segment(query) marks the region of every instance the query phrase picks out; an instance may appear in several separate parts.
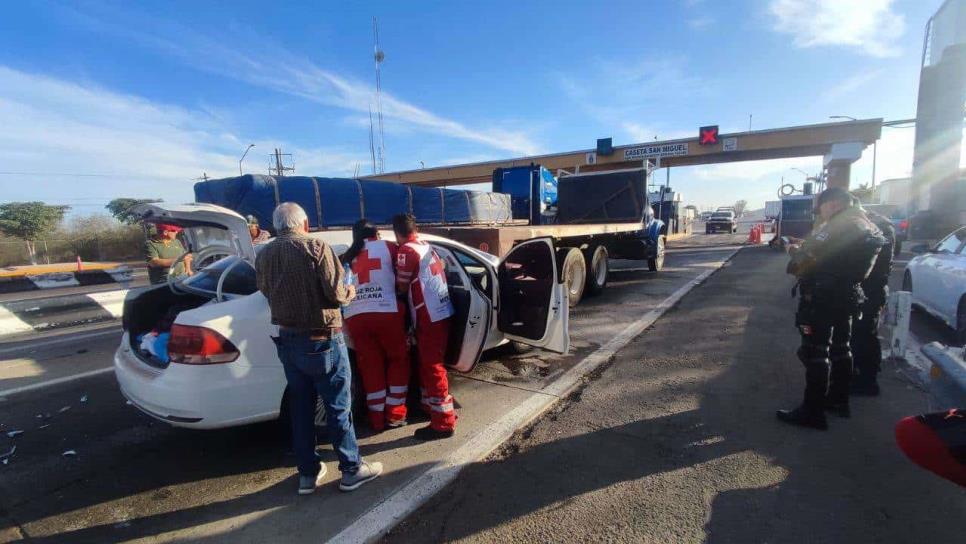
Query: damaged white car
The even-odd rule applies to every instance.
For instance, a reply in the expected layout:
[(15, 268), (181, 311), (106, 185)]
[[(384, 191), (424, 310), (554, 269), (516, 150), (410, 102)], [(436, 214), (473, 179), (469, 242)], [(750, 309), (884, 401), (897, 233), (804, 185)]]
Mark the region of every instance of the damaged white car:
[[(235, 426), (277, 418), (285, 403), (286, 380), (271, 337), (277, 334), (277, 327), (271, 324), (268, 302), (256, 287), (254, 260), (259, 247), (251, 242), (246, 219), (231, 210), (210, 204), (163, 205), (139, 205), (134, 211), (145, 221), (181, 225), (197, 273), (180, 279), (171, 274), (167, 284), (130, 292), (124, 304), (122, 339), (113, 361), (121, 393), (145, 414), (177, 426), (205, 429)], [(450, 368), (466, 373), (474, 368), (484, 350), (512, 341), (564, 354), (569, 348), (567, 296), (559, 277), (553, 244), (548, 237), (522, 242), (501, 259), (445, 238), (423, 235), (443, 260), (451, 298), (456, 311), (445, 362)], [(351, 243), (350, 231), (313, 232), (340, 253)], [(382, 232), (384, 238), (392, 239), (391, 232)]]

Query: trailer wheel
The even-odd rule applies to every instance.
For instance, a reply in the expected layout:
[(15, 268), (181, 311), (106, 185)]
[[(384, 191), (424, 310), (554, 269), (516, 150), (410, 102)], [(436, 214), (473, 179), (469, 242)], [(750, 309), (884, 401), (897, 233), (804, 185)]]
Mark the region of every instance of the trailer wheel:
[(584, 250), (583, 254), (587, 271), (587, 275), (585, 291), (589, 295), (596, 295), (602, 292), (607, 283), (609, 271), (608, 252), (605, 246), (601, 245), (597, 245)]
[(587, 275), (587, 271), (584, 258), (582, 252), (576, 248), (562, 248), (557, 253), (558, 259), (562, 258), (561, 273), (560, 277), (565, 285), (569, 301), (569, 307), (574, 308), (582, 298)]
[(666, 241), (664, 236), (659, 236), (657, 242), (655, 257), (651, 259), (648, 259), (648, 269), (653, 272), (659, 271), (663, 268), (665, 256), (665, 249)]

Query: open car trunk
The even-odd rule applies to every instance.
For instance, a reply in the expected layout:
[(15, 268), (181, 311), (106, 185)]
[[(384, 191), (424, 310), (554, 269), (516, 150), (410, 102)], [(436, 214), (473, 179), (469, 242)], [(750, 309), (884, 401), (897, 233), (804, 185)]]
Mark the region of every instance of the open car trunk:
[(141, 349), (144, 336), (157, 332), (162, 341), (166, 342), (167, 337), (160, 337), (161, 334), (170, 333), (171, 326), (179, 313), (199, 307), (211, 301), (212, 297), (188, 293), (176, 295), (165, 284), (142, 292), (125, 300), (123, 312), (123, 327), (129, 334), (129, 341), (133, 352), (146, 364), (159, 368), (166, 368), (169, 362), (148, 350)]

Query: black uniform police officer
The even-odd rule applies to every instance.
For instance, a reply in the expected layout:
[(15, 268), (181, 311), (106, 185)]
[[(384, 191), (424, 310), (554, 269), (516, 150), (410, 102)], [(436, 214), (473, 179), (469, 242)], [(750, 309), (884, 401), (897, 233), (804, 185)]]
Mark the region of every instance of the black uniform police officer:
[[(882, 351), (878, 336), (880, 317), (888, 295), (888, 283), (894, 256), (895, 242), (895, 230), (889, 219), (872, 211), (864, 210), (867, 217), (881, 232), (886, 240), (876, 259), (869, 276), (860, 284), (866, 299), (860, 308), (860, 313), (853, 326), (851, 345), (854, 360), (855, 372), (851, 384), (851, 395), (874, 396), (880, 394), (876, 376), (880, 370), (882, 358)], [(855, 200), (854, 205), (861, 209), (861, 205)]]
[(806, 387), (802, 404), (795, 409), (778, 411), (776, 415), (781, 421), (791, 424), (827, 430), (826, 409), (844, 417), (849, 415), (848, 399), (852, 369), (852, 357), (849, 345), (852, 321), (863, 299), (860, 283), (866, 279), (885, 240), (878, 229), (870, 222), (862, 211), (851, 206), (851, 195), (842, 188), (829, 188), (818, 196), (816, 205), (822, 224), (799, 246), (790, 247), (791, 258), (787, 271), (797, 277), (800, 296), (796, 320), (801, 336), (801, 345), (796, 353), (806, 368)]

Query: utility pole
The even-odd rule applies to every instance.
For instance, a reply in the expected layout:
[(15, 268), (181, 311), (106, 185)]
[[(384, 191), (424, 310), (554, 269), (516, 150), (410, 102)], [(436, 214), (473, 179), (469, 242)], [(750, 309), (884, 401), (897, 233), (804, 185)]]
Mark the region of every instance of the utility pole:
[(285, 172), (294, 172), (294, 166), (290, 167), (284, 166), (283, 157), (289, 157), (290, 160), (292, 156), (291, 154), (282, 153), (281, 148), (275, 148), (274, 153), (269, 159), (274, 161), (274, 165), (269, 167), (269, 175), (279, 176), (277, 177), (285, 176)]

